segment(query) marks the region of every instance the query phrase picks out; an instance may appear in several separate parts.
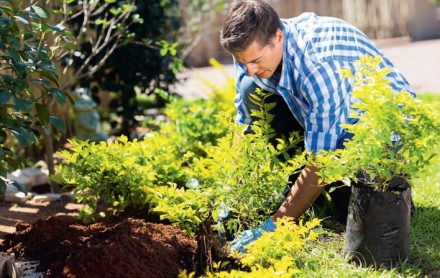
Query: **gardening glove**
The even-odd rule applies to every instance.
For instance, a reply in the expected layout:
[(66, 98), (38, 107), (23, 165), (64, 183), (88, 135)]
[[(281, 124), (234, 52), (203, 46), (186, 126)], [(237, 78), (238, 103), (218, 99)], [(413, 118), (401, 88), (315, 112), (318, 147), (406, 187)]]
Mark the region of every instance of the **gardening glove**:
[(246, 245), (256, 240), (262, 236), (262, 232), (264, 231), (268, 232), (272, 232), (275, 230), (276, 226), (272, 218), (273, 217), (269, 217), (262, 225), (256, 228), (244, 231), (242, 234), (231, 242), (231, 246), (230, 251), (232, 252), (237, 251), (242, 254), (246, 253), (245, 245)]

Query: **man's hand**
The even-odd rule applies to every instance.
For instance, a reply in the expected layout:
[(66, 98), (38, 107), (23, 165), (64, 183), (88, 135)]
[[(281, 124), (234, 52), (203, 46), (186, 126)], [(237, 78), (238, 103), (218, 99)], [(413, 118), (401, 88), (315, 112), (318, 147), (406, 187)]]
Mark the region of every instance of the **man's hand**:
[(235, 252), (233, 251), (237, 251), (241, 253), (246, 253), (245, 245), (246, 245), (256, 240), (262, 236), (262, 232), (264, 231), (269, 232), (273, 232), (276, 228), (276, 226), (274, 222), (272, 217), (270, 216), (262, 225), (256, 228), (244, 231), (240, 236), (236, 238), (231, 242), (231, 246), (230, 251)]

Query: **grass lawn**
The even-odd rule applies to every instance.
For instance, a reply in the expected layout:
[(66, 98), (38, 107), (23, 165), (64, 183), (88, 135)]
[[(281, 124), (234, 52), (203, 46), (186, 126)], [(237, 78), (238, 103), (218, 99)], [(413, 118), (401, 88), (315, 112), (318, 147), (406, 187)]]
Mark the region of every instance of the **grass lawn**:
[[(410, 255), (409, 259), (397, 268), (389, 270), (382, 269), (376, 270), (358, 267), (346, 262), (343, 257), (344, 236), (337, 232), (333, 234), (332, 229), (326, 229), (322, 231), (322, 234), (313, 251), (309, 254), (304, 267), (298, 277), (440, 277), (440, 160), (440, 156), (436, 156), (433, 161), (430, 168), (424, 170), (417, 179), (413, 181), (412, 193), (413, 199), (416, 209), (415, 213), (411, 219), (410, 242)], [(425, 101), (440, 103), (440, 93), (426, 93), (419, 94), (419, 98)]]

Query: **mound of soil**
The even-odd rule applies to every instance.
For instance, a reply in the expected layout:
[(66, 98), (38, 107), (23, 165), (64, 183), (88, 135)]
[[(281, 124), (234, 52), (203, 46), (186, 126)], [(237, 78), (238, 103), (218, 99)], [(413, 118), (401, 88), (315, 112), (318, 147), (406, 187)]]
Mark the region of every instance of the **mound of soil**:
[(26, 260), (36, 260), (40, 261), (37, 271), (46, 273), (47, 277), (137, 277), (177, 277), (180, 271), (185, 270), (189, 272), (195, 271), (196, 265), (197, 241), (181, 230), (172, 226), (151, 223), (141, 219), (129, 218), (116, 222), (105, 222), (88, 225), (82, 225), (73, 218), (68, 216), (58, 216), (40, 220), (32, 224), (17, 224), (15, 233), (6, 236), (0, 250), (9, 253), (14, 253), (17, 259)]

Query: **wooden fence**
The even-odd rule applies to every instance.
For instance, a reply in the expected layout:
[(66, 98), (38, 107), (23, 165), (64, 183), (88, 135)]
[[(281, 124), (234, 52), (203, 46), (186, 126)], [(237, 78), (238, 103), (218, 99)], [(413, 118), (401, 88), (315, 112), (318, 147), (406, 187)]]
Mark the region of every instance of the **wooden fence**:
[(311, 11), (322, 16), (333, 16), (341, 18), (353, 24), (373, 39), (380, 38), (387, 38), (405, 36), (408, 34), (408, 29), (409, 11), (412, 4), (413, 0), (308, 0), (304, 1), (300, 0), (270, 0), (271, 5), (276, 9), (280, 16), (286, 18), (295, 16), (306, 11)]
[[(323, 16), (332, 16), (341, 18), (351, 23), (373, 39), (391, 38), (396, 37), (408, 36), (408, 24), (411, 10), (416, 0), (267, 0), (276, 10), (280, 17), (285, 18), (295, 17), (304, 12), (314, 12), (318, 15)], [(224, 14), (219, 14), (216, 18), (204, 23), (202, 38), (197, 46), (193, 49), (189, 58), (189, 64), (196, 66), (207, 66), (209, 58), (214, 57), (225, 63), (229, 62), (229, 55), (225, 55), (218, 42), (219, 33), (224, 16)], [(231, 2), (231, 0), (227, 0), (226, 2)]]

